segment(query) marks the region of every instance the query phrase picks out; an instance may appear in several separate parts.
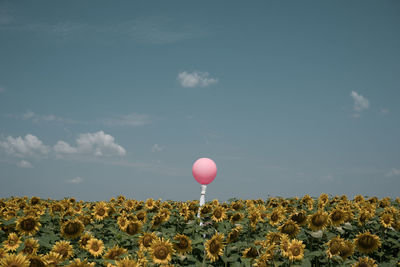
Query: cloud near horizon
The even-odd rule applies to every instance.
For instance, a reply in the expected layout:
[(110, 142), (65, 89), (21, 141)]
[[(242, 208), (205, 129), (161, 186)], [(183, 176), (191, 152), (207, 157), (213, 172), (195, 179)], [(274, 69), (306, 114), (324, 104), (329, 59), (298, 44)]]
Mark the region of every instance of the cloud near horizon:
[[(56, 154), (57, 157), (61, 157), (64, 155), (71, 155), (75, 154), (99, 156), (126, 155), (126, 149), (116, 143), (114, 137), (101, 131), (93, 133), (88, 133), (80, 134), (76, 141), (76, 146), (74, 147), (64, 141), (60, 140), (52, 147), (46, 145), (37, 137), (31, 134), (28, 134), (24, 137), (16, 137), (8, 136), (4, 141), (0, 141), (0, 147), (8, 154), (12, 156), (21, 158), (28, 157), (36, 157), (47, 156), (52, 152)], [(25, 165), (29, 165), (20, 161), (19, 166)]]
[(218, 80), (214, 78), (208, 78), (209, 74), (208, 72), (196, 72), (196, 71), (191, 73), (184, 71), (179, 73), (177, 78), (182, 87), (189, 88), (198, 87), (196, 86), (205, 87), (209, 85), (214, 84), (218, 82)]

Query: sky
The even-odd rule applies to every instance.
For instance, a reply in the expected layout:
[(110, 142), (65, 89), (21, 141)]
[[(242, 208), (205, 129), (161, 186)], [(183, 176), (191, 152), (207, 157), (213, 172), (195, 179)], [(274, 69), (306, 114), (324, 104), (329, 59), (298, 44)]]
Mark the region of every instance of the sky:
[(192, 166), (197, 159), (205, 157), (214, 160), (218, 169), (216, 179), (207, 186), (206, 201), (217, 199), (224, 202), (232, 198), (255, 199), (273, 197), (318, 196), (324, 192), (331, 197), (345, 195), (351, 199), (356, 195), (396, 198), (399, 194), (400, 182), (400, 1), (117, 1), (12, 1), (0, 0), (0, 198), (22, 196), (58, 199), (70, 197), (86, 201), (100, 201), (123, 195), (127, 198), (141, 200), (149, 198), (182, 201), (200, 199), (200, 186), (192, 176)]

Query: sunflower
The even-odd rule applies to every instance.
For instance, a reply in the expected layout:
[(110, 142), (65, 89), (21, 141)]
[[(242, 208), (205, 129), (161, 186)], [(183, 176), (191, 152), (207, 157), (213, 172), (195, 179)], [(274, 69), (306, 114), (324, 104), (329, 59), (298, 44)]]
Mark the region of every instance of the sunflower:
[(50, 267), (51, 266), (55, 266), (61, 262), (63, 261), (63, 256), (58, 253), (51, 251), (49, 253), (44, 256), (44, 260), (46, 260)]
[(157, 209), (156, 204), (154, 200), (155, 199), (150, 198), (146, 200), (145, 203), (145, 209), (149, 211), (153, 211)]
[(280, 243), (279, 247), (281, 251), (283, 257), (289, 257), (288, 250), (290, 242), (289, 236), (286, 234), (282, 234), (281, 238), (280, 239)]
[(269, 232), (266, 236), (266, 243), (269, 245), (279, 245), (281, 241), (281, 238), (283, 234), (278, 232)]
[(127, 199), (129, 200), (126, 200), (123, 206), (124, 206), (124, 208), (130, 211), (134, 209), (136, 205), (136, 202), (138, 201), (131, 199)]
[(154, 215), (152, 219), (151, 228), (155, 228), (162, 224), (164, 222), (163, 217), (163, 216), (159, 214), (155, 214), (157, 215)]
[(30, 263), (28, 259), (25, 255), (21, 254), (6, 254), (6, 256), (0, 260), (0, 266), (3, 267), (29, 267), (30, 265)]
[(357, 262), (350, 266), (352, 267), (378, 267), (375, 260), (367, 257), (363, 257), (358, 259), (358, 262)]
[(335, 208), (330, 212), (329, 217), (332, 225), (336, 226), (340, 226), (345, 220), (345, 213), (342, 209), (338, 208)]
[(231, 243), (236, 241), (238, 238), (242, 229), (242, 227), (243, 226), (239, 225), (237, 226), (230, 231), (227, 237), (227, 243)]
[(344, 242), (342, 246), (340, 248), (339, 252), (339, 256), (344, 260), (345, 260), (352, 255), (353, 255), (354, 251), (354, 242), (349, 240), (344, 240)]
[(215, 233), (213, 237), (205, 242), (206, 257), (211, 260), (211, 262), (218, 260), (219, 256), (223, 254), (224, 246), (225, 246), (223, 243), (224, 235), (219, 233)]
[(268, 250), (261, 254), (261, 256), (259, 258), (255, 259), (254, 264), (253, 266), (258, 267), (269, 267), (270, 265), (269, 261), (273, 259), (274, 256), (273, 251), (274, 250)]
[(382, 225), (386, 228), (387, 228), (391, 227), (394, 222), (394, 218), (392, 214), (390, 213), (384, 213), (380, 216), (380, 220), (379, 220)]
[(130, 257), (124, 257), (123, 259), (119, 260), (116, 261), (116, 267), (135, 267), (142, 266), (140, 265), (133, 259), (128, 258)]
[(148, 249), (150, 248), (153, 241), (157, 239), (157, 237), (155, 233), (151, 232), (145, 232), (139, 237), (139, 241), (140, 247), (143, 247), (144, 249)]
[(216, 222), (220, 222), (227, 218), (226, 211), (225, 213), (225, 208), (222, 208), (224, 207), (217, 205), (219, 206), (215, 206), (212, 212), (212, 217), (210, 218)]
[(85, 247), (88, 252), (95, 257), (98, 257), (102, 255), (104, 249), (104, 245), (103, 241), (96, 238), (91, 238), (87, 243), (86, 247)]
[(318, 201), (321, 205), (321, 206), (325, 206), (328, 202), (329, 200), (329, 196), (325, 193), (323, 193), (319, 196)]
[(361, 210), (359, 214), (358, 215), (358, 219), (357, 217), (358, 224), (359, 226), (363, 226), (369, 219), (373, 217), (369, 211), (367, 210)]
[(235, 201), (231, 203), (231, 208), (235, 210), (236, 211), (237, 211), (243, 208), (243, 204), (239, 201)]
[(9, 237), (3, 242), (3, 246), (6, 250), (7, 251), (16, 251), (22, 242), (16, 233), (11, 233), (7, 236)]
[(313, 231), (316, 231), (325, 229), (328, 225), (330, 221), (329, 217), (327, 212), (325, 212), (320, 210), (315, 213), (308, 216), (308, 224), (309, 228)]
[(250, 247), (245, 249), (242, 253), (243, 257), (245, 258), (249, 258), (254, 259), (259, 256), (259, 253), (256, 247), (252, 246)]
[(239, 212), (236, 212), (232, 214), (230, 218), (231, 223), (234, 224), (235, 224), (244, 218), (244, 215), (243, 214)]
[(35, 196), (33, 196), (30, 201), (31, 206), (32, 205), (35, 205), (40, 204), (40, 198)]
[(212, 206), (209, 204), (207, 203), (205, 204), (199, 208), (200, 210), (200, 214), (201, 218), (203, 218), (212, 211)]
[(147, 215), (146, 211), (140, 211), (136, 214), (136, 218), (143, 223), (145, 223), (147, 220)]
[(22, 217), (18, 219), (17, 223), (16, 228), (22, 235), (27, 235), (32, 236), (38, 231), (41, 224), (37, 218), (33, 216), (29, 215), (29, 216)]
[(45, 260), (45, 256), (43, 255), (27, 255), (28, 259), (30, 262), (30, 266), (34, 266), (43, 267), (48, 266), (49, 263)]
[(292, 239), (294, 240), (291, 240), (288, 246), (288, 256), (291, 261), (298, 260), (302, 260), (304, 256), (304, 253), (305, 245), (302, 240)]
[(66, 237), (64, 238), (74, 239), (79, 238), (82, 233), (84, 230), (84, 224), (78, 219), (74, 219), (72, 220), (68, 220), (63, 223), (61, 227), (61, 236)]
[(176, 234), (173, 239), (177, 241), (178, 242), (174, 243), (174, 247), (175, 251), (181, 254), (185, 254), (191, 252), (192, 249), (191, 242), (190, 238), (188, 236), (181, 234)]
[(118, 217), (117, 222), (118, 225), (121, 230), (124, 231), (128, 221), (129, 220), (125, 217), (127, 216), (122, 215)]
[(250, 224), (250, 225), (254, 230), (256, 227), (258, 222), (261, 221), (262, 221), (261, 214), (259, 210), (255, 208), (251, 208), (248, 212), (248, 217)]
[(163, 218), (163, 222), (167, 222), (168, 221), (170, 217), (170, 212), (171, 214), (170, 210), (169, 210), (166, 208), (161, 208), (158, 213)]
[(111, 248), (106, 251), (103, 257), (103, 259), (117, 260), (124, 254), (128, 253), (128, 250), (124, 248), (117, 246), (119, 245), (113, 245), (115, 246)]
[(305, 211), (301, 211), (297, 212), (294, 212), (290, 217), (290, 219), (294, 221), (300, 226), (304, 226), (307, 222), (307, 216)]
[(20, 251), (24, 254), (29, 254), (33, 255), (36, 254), (40, 246), (38, 242), (38, 240), (31, 238), (27, 238), (29, 239), (25, 239), (24, 243), (24, 247), (22, 251)]
[(328, 240), (330, 241), (325, 244), (329, 247), (328, 248), (326, 251), (327, 254), (329, 258), (331, 258), (335, 255), (337, 255), (340, 253), (341, 249), (344, 245), (344, 240), (339, 236), (338, 236)]
[(269, 224), (274, 227), (275, 227), (280, 224), (280, 222), (284, 220), (285, 216), (284, 214), (284, 210), (281, 206), (274, 208), (271, 213), (270, 212), (267, 216), (269, 220)]
[(105, 219), (108, 215), (108, 208), (106, 203), (102, 201), (101, 201), (97, 203), (93, 209), (93, 213), (92, 214), (96, 220), (101, 220)]
[(86, 247), (87, 243), (90, 239), (94, 237), (93, 235), (87, 232), (86, 232), (82, 235), (81, 236), (79, 242), (78, 242), (80, 247), (84, 249)]
[(150, 250), (152, 257), (152, 261), (157, 264), (168, 264), (170, 260), (171, 261), (173, 253), (175, 252), (172, 245), (169, 240), (165, 240), (162, 238), (158, 239), (155, 239), (152, 243)]
[(126, 225), (124, 229), (124, 230), (127, 234), (132, 235), (138, 234), (141, 230), (142, 226), (142, 222), (137, 220), (129, 220)]
[(363, 233), (359, 233), (356, 237), (355, 242), (356, 249), (361, 252), (364, 253), (368, 254), (376, 250), (381, 246), (381, 242), (379, 237), (376, 235), (371, 234), (369, 231)]
[(300, 227), (293, 221), (289, 219), (277, 229), (282, 233), (289, 235), (290, 238), (294, 238), (300, 231)]
[(69, 241), (57, 241), (53, 246), (51, 251), (54, 252), (55, 252), (61, 255), (63, 261), (73, 256), (74, 254), (73, 248)]
[(94, 267), (95, 265), (95, 263), (94, 262), (90, 263), (86, 261), (88, 260), (86, 259), (83, 261), (82, 261), (79, 258), (75, 259), (74, 258), (73, 262), (72, 262), (65, 266), (70, 267)]

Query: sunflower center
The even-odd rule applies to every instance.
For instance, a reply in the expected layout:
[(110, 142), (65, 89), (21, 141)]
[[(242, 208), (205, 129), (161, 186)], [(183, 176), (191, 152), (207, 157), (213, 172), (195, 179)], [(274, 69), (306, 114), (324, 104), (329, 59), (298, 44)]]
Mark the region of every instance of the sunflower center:
[(30, 259), (30, 265), (28, 266), (33, 267), (37, 267), (35, 266), (39, 267), (43, 266), (43, 267), (46, 265), (39, 259), (32, 258), (34, 259)]
[(126, 229), (126, 231), (129, 235), (133, 235), (139, 232), (139, 225), (136, 223), (132, 223), (128, 224), (128, 225)]
[(154, 254), (156, 258), (163, 260), (167, 258), (168, 254), (168, 250), (167, 248), (163, 246), (160, 246), (155, 249), (155, 254)]
[(334, 221), (338, 221), (342, 219), (343, 215), (341, 211), (335, 211), (332, 216), (332, 220)]
[(286, 224), (282, 229), (283, 233), (289, 234), (289, 235), (295, 232), (296, 229), (294, 225), (292, 224)]
[(146, 247), (150, 247), (151, 243), (153, 239), (151, 236), (145, 236), (143, 239), (143, 245)]
[(316, 216), (315, 214), (312, 218), (312, 221), (313, 225), (317, 226), (321, 226), (325, 223), (326, 219), (325, 216), (318, 214)]
[(78, 233), (80, 229), (80, 224), (76, 222), (69, 222), (66, 226), (64, 230), (66, 234), (71, 235)]
[(387, 224), (389, 224), (391, 220), (390, 216), (384, 216), (383, 221)]
[(232, 220), (235, 221), (241, 220), (239, 219), (241, 218), (240, 214), (235, 214), (232, 216)]
[(210, 252), (213, 254), (215, 254), (219, 252), (220, 248), (221, 247), (219, 242), (216, 240), (212, 240), (210, 243)]
[(138, 220), (143, 221), (145, 217), (145, 214), (143, 212), (139, 212), (141, 213), (138, 213), (136, 217), (137, 217)]
[(62, 248), (57, 251), (56, 252), (60, 254), (63, 258), (66, 258), (68, 255), (68, 250), (66, 248)]
[(249, 251), (246, 253), (248, 257), (255, 258), (258, 256), (258, 252), (256, 248), (252, 247), (251, 247)]
[(299, 247), (295, 247), (291, 249), (291, 251), (293, 255), (294, 256), (298, 256), (300, 253), (300, 248)]
[(26, 246), (23, 250), (24, 253), (28, 254), (32, 254), (33, 250), (33, 248), (29, 246)]
[(100, 248), (99, 244), (97, 242), (93, 242), (91, 245), (91, 249), (94, 251), (98, 251)]
[(273, 213), (271, 216), (271, 220), (273, 221), (277, 221), (279, 219), (279, 215), (277, 213)]
[(178, 246), (180, 249), (184, 249), (187, 248), (189, 243), (188, 242), (185, 238), (180, 238)]
[(97, 212), (97, 213), (99, 216), (103, 216), (105, 213), (105, 209), (104, 208), (100, 208)]
[(221, 210), (215, 210), (213, 214), (215, 218), (216, 217), (218, 219), (222, 217), (222, 213)]
[(367, 235), (362, 237), (361, 237), (359, 241), (359, 245), (364, 248), (370, 248), (374, 247), (374, 246), (376, 243), (375, 239), (371, 236)]
[(28, 219), (24, 219), (21, 223), (21, 228), (26, 231), (30, 231), (34, 229), (36, 224), (34, 219), (32, 218), (26, 218)]
[(331, 245), (330, 250), (331, 254), (337, 254), (339, 252), (340, 248), (340, 243), (336, 242), (335, 242)]

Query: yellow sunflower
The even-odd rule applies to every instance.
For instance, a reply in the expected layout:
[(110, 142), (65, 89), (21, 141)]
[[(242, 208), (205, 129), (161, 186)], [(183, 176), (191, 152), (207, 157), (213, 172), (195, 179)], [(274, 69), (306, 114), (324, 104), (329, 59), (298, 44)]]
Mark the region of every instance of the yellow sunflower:
[(87, 259), (85, 259), (82, 261), (78, 258), (77, 258), (73, 260), (74, 261), (65, 266), (70, 267), (94, 267), (95, 265), (95, 263), (93, 262), (91, 263), (87, 262)]
[(134, 235), (140, 233), (142, 226), (142, 222), (137, 220), (129, 220), (126, 225), (124, 230), (127, 234), (132, 235)]
[(128, 257), (124, 257), (123, 259), (119, 260), (116, 261), (116, 267), (137, 267), (142, 266), (140, 265), (136, 262), (137, 261)]
[(271, 266), (270, 262), (269, 261), (273, 259), (274, 255), (272, 251), (272, 254), (271, 251), (267, 251), (263, 253), (262, 252), (261, 256), (254, 260), (254, 262), (253, 266), (258, 267), (267, 267)]
[(162, 215), (158, 214), (157, 214), (153, 216), (151, 224), (151, 228), (155, 228), (161, 225), (164, 221), (164, 219)]
[(153, 198), (150, 198), (146, 200), (145, 203), (145, 208), (146, 210), (153, 211), (157, 209), (156, 204)]
[(368, 210), (364, 210), (364, 209), (359, 212), (358, 217), (357, 219), (358, 223), (359, 226), (363, 226), (369, 219), (373, 217), (373, 216)]
[(259, 210), (255, 208), (250, 208), (248, 212), (248, 217), (250, 224), (250, 225), (254, 230), (256, 227), (258, 222), (262, 221), (261, 214)]
[(300, 226), (304, 226), (307, 222), (307, 216), (305, 211), (301, 210), (302, 211), (295, 212), (290, 215), (290, 219), (294, 221)]
[(84, 230), (84, 224), (78, 219), (74, 219), (72, 220), (68, 220), (63, 223), (61, 227), (61, 236), (71, 239), (79, 238), (82, 233)]
[(102, 201), (101, 201), (97, 203), (93, 209), (93, 213), (92, 214), (96, 220), (104, 220), (108, 215), (108, 208), (106, 203)]
[(176, 234), (173, 239), (178, 242), (174, 243), (174, 247), (175, 251), (181, 254), (185, 254), (191, 252), (192, 250), (191, 241), (189, 237), (185, 235), (181, 234)]
[(102, 254), (104, 250), (104, 245), (103, 241), (96, 238), (92, 238), (87, 242), (86, 249), (89, 253), (95, 257), (100, 257)]
[(111, 248), (106, 251), (103, 257), (104, 259), (117, 260), (123, 255), (128, 253), (128, 250), (124, 248), (117, 246), (119, 245), (113, 245), (115, 246)]
[(48, 264), (47, 260), (46, 260), (44, 255), (40, 254), (41, 255), (29, 255), (27, 256), (29, 261), (30, 261), (30, 266), (38, 266), (43, 267), (48, 266), (49, 262)]
[(391, 227), (394, 222), (394, 218), (392, 214), (390, 213), (384, 213), (380, 216), (380, 220), (379, 220), (383, 227), (387, 228)]
[(355, 246), (354, 247), (354, 242), (349, 240), (344, 240), (343, 246), (340, 247), (339, 256), (344, 260), (345, 260), (352, 255), (353, 255)]
[(136, 218), (143, 223), (145, 223), (147, 220), (147, 215), (146, 211), (140, 211), (136, 214)]
[(282, 238), (283, 234), (278, 232), (274, 232), (270, 231), (266, 236), (266, 243), (269, 245), (279, 245), (281, 241), (281, 236)]
[(225, 213), (225, 208), (222, 208), (224, 207), (217, 205), (219, 206), (215, 206), (212, 212), (212, 217), (210, 218), (216, 222), (220, 222), (227, 218), (226, 211)]
[(222, 255), (224, 250), (225, 245), (223, 244), (224, 235), (219, 233), (215, 233), (213, 237), (205, 242), (206, 257), (212, 262), (217, 261), (220, 255)]
[(244, 218), (244, 215), (240, 212), (235, 212), (235, 214), (234, 212), (230, 218), (231, 223), (234, 224), (235, 224), (240, 221)]
[(327, 212), (319, 210), (315, 213), (308, 216), (308, 224), (309, 228), (313, 231), (323, 230), (324, 229), (329, 225), (330, 221), (329, 217)]
[(24, 243), (24, 247), (22, 251), (20, 251), (24, 254), (29, 254), (33, 255), (36, 254), (40, 246), (38, 242), (38, 240), (31, 238), (27, 238), (29, 239), (25, 239)]
[(243, 258), (249, 258), (254, 259), (259, 256), (259, 252), (258, 252), (257, 248), (254, 247), (254, 246), (250, 246), (252, 247), (247, 248), (242, 252)]
[(356, 249), (361, 252), (367, 254), (371, 253), (376, 250), (381, 246), (381, 242), (379, 236), (371, 234), (369, 231), (363, 233), (359, 233), (356, 237), (355, 242)]
[(235, 201), (231, 203), (231, 208), (236, 211), (240, 210), (244, 207), (243, 206), (242, 202), (238, 201)]
[(345, 220), (345, 212), (340, 208), (335, 208), (329, 213), (329, 217), (332, 225), (336, 226), (336, 227), (341, 225)]
[(30, 262), (26, 256), (22, 254), (6, 254), (6, 256), (0, 260), (0, 266), (3, 267), (28, 267), (30, 266)]
[(61, 255), (63, 261), (72, 257), (74, 254), (73, 248), (69, 241), (57, 241), (53, 246), (51, 251), (54, 252), (55, 252)]
[(326, 251), (327, 254), (329, 258), (331, 258), (335, 255), (339, 255), (340, 252), (344, 245), (344, 240), (339, 236), (338, 236), (329, 240), (326, 244), (328, 247)]
[(4, 247), (6, 251), (12, 251), (10, 252), (16, 251), (22, 242), (16, 233), (11, 233), (7, 236), (9, 237), (3, 242), (3, 247)]
[(165, 240), (162, 238), (158, 239), (155, 239), (152, 243), (150, 250), (152, 257), (152, 261), (157, 264), (168, 264), (170, 260), (171, 261), (173, 253), (175, 252), (172, 245), (169, 240)]
[(157, 237), (155, 233), (153, 232), (145, 232), (139, 237), (139, 241), (140, 247), (142, 247), (146, 250), (150, 248), (153, 241), (157, 239)]
[(22, 217), (18, 219), (16, 227), (17, 231), (23, 235), (33, 236), (39, 229), (39, 228), (41, 225), (38, 218), (35, 217), (30, 215), (31, 216), (28, 216)]
[(92, 238), (94, 238), (94, 236), (90, 233), (86, 232), (82, 235), (81, 235), (80, 239), (78, 243), (79, 243), (80, 248), (83, 248), (83, 250), (86, 246), (88, 241)]
[(282, 233), (289, 235), (290, 238), (293, 238), (297, 236), (297, 235), (300, 231), (300, 227), (293, 221), (289, 219), (283, 224), (279, 227), (278, 226), (278, 230)]
[(227, 237), (227, 243), (231, 243), (236, 241), (239, 237), (240, 233), (242, 229), (242, 226), (240, 225), (238, 225), (230, 231)]
[(63, 256), (58, 253), (51, 251), (49, 253), (44, 256), (44, 260), (46, 260), (48, 264), (48, 266), (56, 266), (63, 261)]
[(375, 260), (367, 257), (364, 257), (357, 260), (359, 261), (350, 266), (352, 267), (378, 267), (378, 265)]
[(270, 212), (267, 216), (269, 220), (269, 224), (274, 227), (275, 227), (281, 223), (281, 221), (283, 221), (285, 217), (284, 213), (284, 209), (283, 208), (279, 206), (279, 207), (274, 208), (271, 213)]
[(304, 256), (304, 253), (305, 245), (302, 240), (292, 239), (294, 240), (291, 240), (288, 246), (288, 256), (291, 261), (300, 260), (302, 260)]
[(159, 216), (160, 214), (163, 219), (163, 222), (167, 222), (168, 221), (170, 217), (170, 213), (171, 213), (169, 209), (165, 208), (161, 208), (158, 212)]

